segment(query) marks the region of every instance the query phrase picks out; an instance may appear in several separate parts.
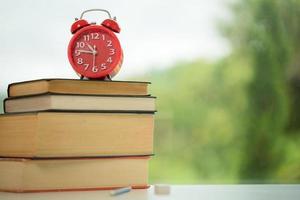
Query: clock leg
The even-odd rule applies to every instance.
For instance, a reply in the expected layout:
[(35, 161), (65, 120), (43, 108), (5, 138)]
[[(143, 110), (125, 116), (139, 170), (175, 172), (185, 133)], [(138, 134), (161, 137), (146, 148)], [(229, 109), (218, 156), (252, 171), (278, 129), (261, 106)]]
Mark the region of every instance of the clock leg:
[(109, 75), (107, 75), (104, 80), (112, 81), (111, 76)]

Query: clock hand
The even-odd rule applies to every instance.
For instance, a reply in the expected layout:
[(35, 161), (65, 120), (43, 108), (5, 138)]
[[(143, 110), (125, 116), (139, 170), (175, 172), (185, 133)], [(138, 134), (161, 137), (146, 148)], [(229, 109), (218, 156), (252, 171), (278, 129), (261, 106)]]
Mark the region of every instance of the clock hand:
[(93, 51), (83, 50), (75, 50), (78, 52), (87, 53), (94, 54), (94, 52)]
[(90, 45), (91, 44), (86, 43), (89, 49), (93, 52), (95, 52), (94, 48)]
[(93, 67), (95, 67), (95, 59), (96, 55), (97, 54), (93, 53)]
[(97, 52), (96, 49), (96, 45), (93, 45), (93, 66), (95, 66), (95, 61), (96, 59), (95, 60)]

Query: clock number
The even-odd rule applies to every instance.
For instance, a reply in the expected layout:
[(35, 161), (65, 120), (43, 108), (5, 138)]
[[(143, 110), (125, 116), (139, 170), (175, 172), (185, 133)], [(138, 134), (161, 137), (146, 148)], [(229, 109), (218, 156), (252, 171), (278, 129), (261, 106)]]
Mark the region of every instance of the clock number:
[(90, 64), (83, 64), (84, 66), (84, 70), (86, 71), (88, 69), (89, 65)]
[(90, 36), (88, 35), (87, 35), (82, 36), (84, 37), (84, 41), (89, 41), (90, 40)]
[(75, 56), (80, 56), (80, 51), (76, 50), (75, 51)]
[(106, 70), (107, 68), (108, 67), (104, 64), (106, 63), (102, 63), (100, 67), (101, 70)]
[(100, 39), (100, 34), (98, 33), (91, 33), (91, 38), (96, 40)]
[(111, 49), (113, 48), (109, 49), (110, 50), (109, 54), (112, 55), (116, 54), (115, 53), (115, 49)]
[(112, 46), (112, 42), (113, 41), (109, 40), (107, 42), (107, 47), (112, 47), (113, 45)]
[(83, 58), (78, 58), (77, 60), (77, 64), (81, 64), (79, 65), (83, 64)]
[(84, 42), (77, 42), (77, 43), (76, 47), (78, 48), (82, 48), (86, 45), (85, 44)]
[(106, 62), (112, 63), (112, 59), (113, 58), (109, 57)]
[(92, 71), (92, 72), (96, 72), (95, 73), (99, 71), (100, 70), (96, 67), (98, 66), (93, 66)]

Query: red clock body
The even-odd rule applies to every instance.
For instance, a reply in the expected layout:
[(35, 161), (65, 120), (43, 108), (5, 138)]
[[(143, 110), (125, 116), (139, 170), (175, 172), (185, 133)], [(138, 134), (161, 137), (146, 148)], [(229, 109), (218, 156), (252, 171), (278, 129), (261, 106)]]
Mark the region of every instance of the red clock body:
[(123, 58), (123, 54), (121, 46), (119, 41), (117, 37), (112, 30), (107, 27), (102, 25), (88, 24), (86, 23), (82, 25), (79, 20), (77, 23), (75, 21), (74, 25), (80, 27), (74, 34), (69, 44), (68, 49), (68, 55), (69, 61), (73, 68), (80, 76), (85, 77), (92, 79), (103, 79), (108, 76), (113, 77), (119, 71), (122, 64)]

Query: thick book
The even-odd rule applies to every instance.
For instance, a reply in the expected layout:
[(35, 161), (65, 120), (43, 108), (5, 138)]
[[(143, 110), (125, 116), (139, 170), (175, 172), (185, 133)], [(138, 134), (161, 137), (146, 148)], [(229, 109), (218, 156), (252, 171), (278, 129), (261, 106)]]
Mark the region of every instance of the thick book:
[(54, 158), (61, 157), (86, 157), (109, 156), (144, 155), (148, 155), (153, 153), (153, 131), (154, 125), (153, 118), (153, 114), (147, 113), (92, 113), (70, 112), (39, 112), (35, 113), (15, 114), (6, 114), (0, 115), (0, 157), (22, 157), (35, 158), (50, 157)]
[(41, 79), (28, 81), (23, 82), (13, 83), (8, 86), (8, 95), (9, 97), (29, 95), (37, 94), (50, 93), (86, 94), (107, 95), (148, 95), (148, 88), (149, 82), (125, 81), (110, 81), (88, 80), (66, 79)]
[(45, 93), (47, 94), (42, 94), (26, 96), (14, 97), (10, 97), (4, 100), (4, 112), (9, 113), (25, 112), (40, 111), (59, 110), (82, 111), (111, 111), (134, 112), (155, 112), (155, 97), (149, 96), (128, 96), (120, 95), (116, 96), (108, 95), (83, 95), (65, 94)]
[(148, 188), (148, 156), (143, 156), (141, 157), (131, 157), (109, 158), (93, 158), (71, 159), (24, 159), (0, 158), (0, 191), (15, 192), (26, 192), (61, 191), (91, 190), (110, 189), (131, 186), (134, 188)]

